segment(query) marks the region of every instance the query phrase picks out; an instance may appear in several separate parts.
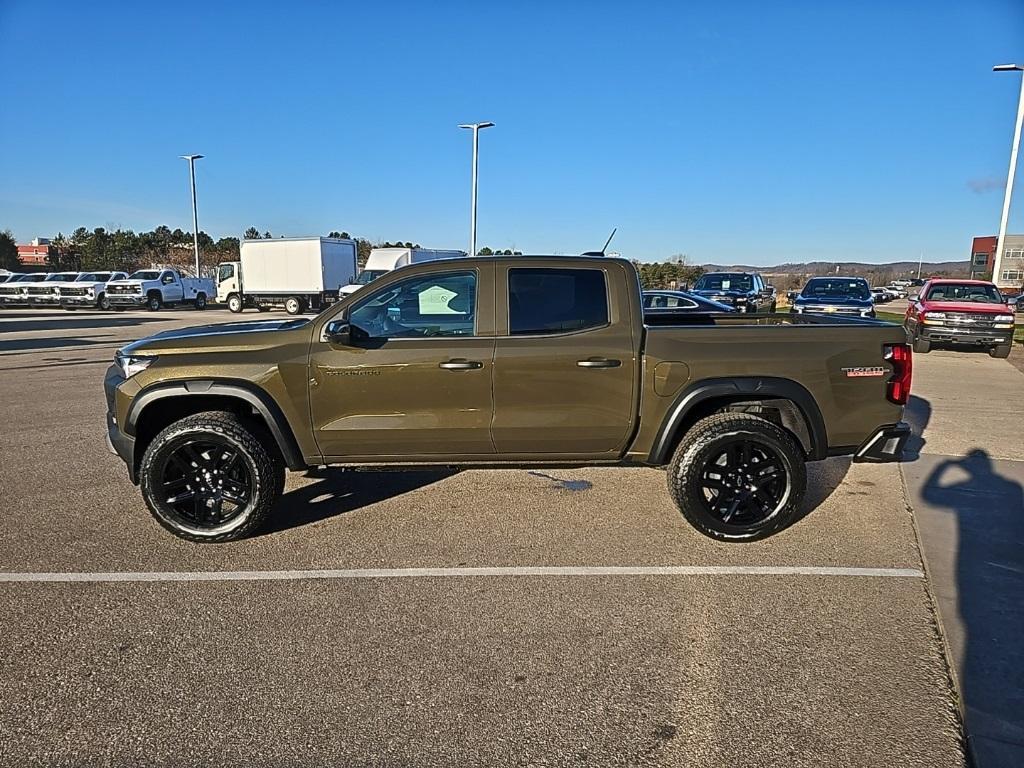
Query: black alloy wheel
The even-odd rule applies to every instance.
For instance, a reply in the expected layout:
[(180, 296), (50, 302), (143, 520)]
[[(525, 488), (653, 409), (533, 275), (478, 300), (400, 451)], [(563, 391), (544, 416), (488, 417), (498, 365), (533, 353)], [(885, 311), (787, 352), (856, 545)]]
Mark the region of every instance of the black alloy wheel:
[(214, 437), (194, 439), (185, 438), (164, 457), (160, 471), (160, 485), (157, 491), (157, 501), (171, 517), (188, 527), (207, 529), (221, 528), (239, 516), (251, 502), (255, 485), (253, 470), (245, 460), (240, 449)]
[(265, 428), (233, 413), (213, 411), (194, 414), (172, 423), (153, 438), (144, 451), (139, 469), (140, 488), (149, 510), (159, 523), (178, 537), (196, 542), (221, 542), (243, 538), (257, 530), (267, 518), (284, 487), (285, 477), (284, 464)]
[(709, 510), (723, 523), (739, 526), (757, 526), (769, 519), (784, 501), (789, 489), (788, 474), (779, 454), (767, 445), (747, 440), (739, 440), (727, 444), (705, 465), (700, 482)]
[(722, 412), (704, 418), (694, 424), (680, 440), (667, 469), (668, 488), (680, 512), (701, 534), (723, 541), (753, 541), (767, 537), (791, 524), (797, 517), (806, 487), (806, 456), (792, 434), (773, 422), (754, 414), (739, 412)]

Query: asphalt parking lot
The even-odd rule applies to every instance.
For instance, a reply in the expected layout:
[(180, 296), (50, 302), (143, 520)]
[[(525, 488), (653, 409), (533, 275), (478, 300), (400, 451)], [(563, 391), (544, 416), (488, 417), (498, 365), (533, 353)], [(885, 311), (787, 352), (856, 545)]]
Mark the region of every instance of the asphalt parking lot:
[[(935, 586), (925, 575), (912, 498), (921, 489), (894, 465), (864, 465), (837, 458), (811, 467), (806, 515), (794, 527), (762, 543), (718, 544), (692, 531), (674, 508), (659, 470), (491, 471), (392, 473), (315, 472), (290, 475), (280, 511), (262, 536), (229, 545), (197, 546), (175, 539), (153, 522), (120, 462), (104, 448), (102, 375), (118, 345), (167, 328), (240, 319), (224, 311), (81, 312), (0, 310), (0, 508), (0, 571), (7, 574), (57, 574), (61, 581), (0, 580), (0, 762), (9, 765), (397, 765), (958, 766), (965, 762), (958, 698), (947, 657)], [(918, 366), (918, 385), (930, 406), (915, 456), (958, 455), (956, 401), (942, 385), (981, 358), (934, 352)], [(986, 446), (983, 420), (970, 438)]]

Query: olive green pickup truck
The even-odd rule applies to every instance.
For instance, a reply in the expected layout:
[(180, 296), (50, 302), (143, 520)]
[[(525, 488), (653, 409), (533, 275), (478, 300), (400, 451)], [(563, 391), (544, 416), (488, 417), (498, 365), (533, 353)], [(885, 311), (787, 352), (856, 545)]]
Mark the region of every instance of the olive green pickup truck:
[(195, 541), (224, 541), (250, 534), (264, 522), (283, 490), (285, 471), (328, 465), (355, 467), (513, 467), (613, 465), (667, 467), (669, 493), (686, 519), (704, 534), (723, 540), (752, 540), (769, 535), (793, 521), (806, 488), (805, 463), (836, 455), (876, 461), (897, 460), (910, 430), (900, 419), (909, 394), (912, 359), (903, 327), (870, 320), (792, 315), (644, 314), (637, 272), (628, 261), (611, 258), (559, 257), (497, 257), (438, 261), (397, 269), (312, 318), (215, 325), (158, 334), (121, 348), (106, 376), (108, 438), (157, 520), (174, 534)]

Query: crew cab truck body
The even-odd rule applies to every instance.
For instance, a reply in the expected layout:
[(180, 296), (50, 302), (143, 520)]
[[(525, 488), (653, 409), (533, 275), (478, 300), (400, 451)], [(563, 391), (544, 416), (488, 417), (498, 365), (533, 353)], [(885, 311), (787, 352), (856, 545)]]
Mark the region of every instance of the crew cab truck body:
[(106, 284), (111, 281), (118, 281), (128, 279), (125, 272), (94, 272), (83, 273), (73, 282), (59, 284), (58, 289), (59, 303), (66, 310), (72, 310), (85, 307), (93, 307), (105, 310), (110, 309), (110, 304), (106, 297)]
[(901, 420), (910, 385), (910, 354), (903, 328), (870, 320), (788, 316), (705, 315), (694, 324), (692, 312), (644, 317), (637, 271), (629, 262), (613, 258), (499, 257), (439, 261), (397, 269), (312, 319), (222, 325), (162, 333), (121, 348), (106, 376), (108, 437), (156, 519), (175, 534), (195, 541), (220, 541), (247, 535), (262, 523), (283, 488), (285, 466), (296, 471), (321, 464), (361, 467), (604, 465), (667, 466), (669, 491), (685, 517), (705, 534), (724, 540), (750, 540), (770, 535), (796, 516), (806, 483), (805, 462), (847, 453), (859, 460), (896, 460), (910, 430)]
[(905, 317), (905, 326), (917, 353), (928, 353), (934, 344), (944, 344), (987, 348), (991, 357), (1008, 358), (1011, 349), (1015, 318), (1013, 310), (993, 283), (975, 280), (933, 279), (926, 282), (919, 294), (910, 301)]
[(340, 289), (355, 279), (357, 267), (357, 244), (351, 239), (312, 237), (244, 240), (240, 247), (240, 261), (220, 263), (218, 270), (217, 300), (227, 304), (230, 311), (238, 313), (248, 306), (264, 311), (276, 306), (283, 306), (289, 314), (300, 314), (308, 309), (319, 310), (337, 301)]
[(145, 307), (151, 311), (156, 311), (165, 306), (171, 307), (180, 303), (194, 306), (198, 310), (205, 309), (210, 298), (216, 295), (214, 281), (209, 278), (196, 278), (183, 276), (177, 269), (169, 268), (139, 270), (126, 279), (112, 281), (106, 284), (106, 298), (114, 309), (129, 307)]

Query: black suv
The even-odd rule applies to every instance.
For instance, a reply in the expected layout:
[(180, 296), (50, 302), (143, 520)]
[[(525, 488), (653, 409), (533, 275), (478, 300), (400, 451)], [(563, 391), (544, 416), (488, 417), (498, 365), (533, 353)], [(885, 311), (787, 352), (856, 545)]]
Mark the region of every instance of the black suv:
[(740, 313), (776, 312), (776, 298), (774, 289), (757, 273), (741, 272), (711, 272), (703, 275), (697, 280), (691, 292), (701, 297), (732, 306)]

